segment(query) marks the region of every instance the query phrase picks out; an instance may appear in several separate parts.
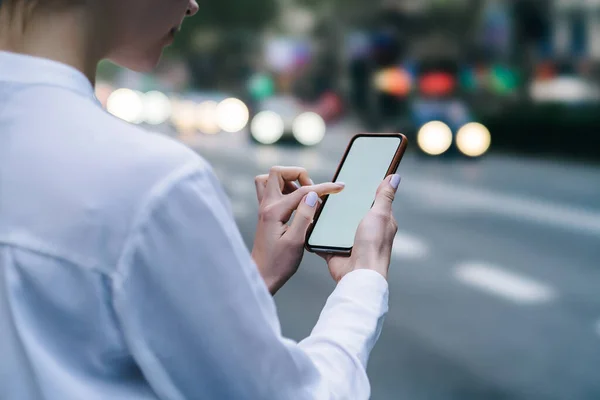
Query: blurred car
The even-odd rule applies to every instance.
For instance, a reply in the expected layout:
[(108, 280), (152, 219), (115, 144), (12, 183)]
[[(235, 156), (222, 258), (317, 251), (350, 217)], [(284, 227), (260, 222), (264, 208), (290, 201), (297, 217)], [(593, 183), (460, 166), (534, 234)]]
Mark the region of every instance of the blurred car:
[(242, 131), (247, 127), (249, 120), (249, 108), (243, 101), (230, 94), (222, 92), (205, 92), (193, 91), (176, 97), (171, 99), (172, 107), (171, 122), (180, 133), (192, 133), (215, 134), (223, 132), (233, 133)]
[(191, 135), (199, 133), (208, 134), (215, 134), (223, 132), (238, 132), (243, 130), (247, 127), (249, 119), (249, 110), (247, 105), (241, 100), (229, 94), (221, 92), (205, 92), (193, 91), (181, 94), (166, 94), (157, 90), (143, 92), (126, 88), (120, 88), (116, 89), (107, 83), (99, 83), (96, 88), (96, 96), (103, 106), (112, 114), (130, 123), (158, 126), (162, 125), (174, 127), (172, 134)]
[(484, 126), (476, 121), (472, 108), (461, 94), (460, 73), (464, 68), (458, 55), (451, 51), (446, 54), (423, 54), (418, 58), (414, 67), (415, 75), (415, 93), (412, 98), (409, 113), (411, 132), (415, 137), (418, 147), (423, 153), (431, 156), (450, 155), (465, 156), (473, 158), (481, 156), (487, 152), (490, 146), (491, 138), (489, 130)]
[[(422, 153), (430, 156), (451, 155), (479, 157), (486, 153), (490, 147), (491, 137), (489, 130), (476, 120), (472, 107), (464, 94), (464, 79), (461, 79), (466, 68), (461, 44), (443, 34), (435, 32), (418, 40), (412, 41), (406, 52), (393, 51), (394, 45), (383, 51), (383, 59), (377, 59), (375, 63), (365, 63), (360, 70), (360, 64), (352, 64), (363, 76), (353, 80), (366, 99), (354, 103), (357, 113), (366, 127), (372, 131), (394, 131), (406, 134)], [(371, 51), (365, 54), (373, 54), (373, 48), (378, 48), (376, 43), (370, 43)], [(361, 89), (361, 84), (369, 86)]]
[(434, 99), (418, 98), (412, 101), (410, 114), (411, 118), (410, 128), (407, 133), (415, 139), (420, 151), (431, 156), (438, 156), (443, 154), (473, 157), (479, 157), (486, 153), (490, 146), (491, 140), (491, 134), (485, 126), (475, 121), (466, 102), (458, 98), (444, 99)]
[(276, 95), (262, 100), (257, 104), (250, 121), (250, 137), (253, 142), (266, 145), (274, 144), (285, 141), (291, 141), (306, 146), (314, 146), (321, 142), (326, 134), (327, 126), (323, 117), (317, 112), (315, 108), (302, 102), (293, 96), (285, 95)]
[(460, 67), (456, 60), (433, 57), (378, 71), (374, 80), (379, 97), (396, 98), (396, 106), (379, 111), (380, 122), (385, 129), (403, 132), (418, 145), (418, 149), (424, 154), (431, 156), (450, 155), (473, 157), (479, 157), (486, 153), (490, 146), (491, 138), (489, 130), (477, 121), (468, 102), (462, 97), (458, 78)]

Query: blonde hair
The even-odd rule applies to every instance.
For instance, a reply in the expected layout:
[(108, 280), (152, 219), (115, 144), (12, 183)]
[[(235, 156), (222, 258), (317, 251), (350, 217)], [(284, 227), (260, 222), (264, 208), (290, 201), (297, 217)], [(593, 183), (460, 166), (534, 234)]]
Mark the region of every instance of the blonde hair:
[(17, 5), (19, 3), (31, 4), (32, 6), (46, 8), (60, 8), (69, 7), (75, 5), (80, 5), (86, 2), (84, 0), (0, 0), (0, 6), (6, 5), (9, 7)]
[(7, 10), (10, 14), (19, 9), (24, 11), (29, 15), (35, 11), (39, 10), (48, 11), (63, 11), (68, 8), (85, 4), (88, 0), (0, 0), (0, 10)]
[(24, 30), (34, 15), (39, 12), (60, 12), (72, 7), (83, 5), (89, 0), (0, 0), (0, 34), (2, 30), (2, 20), (6, 23), (15, 24)]
[(40, 11), (40, 6), (45, 3), (44, 8), (46, 8), (49, 1), (52, 2), (55, 0), (0, 0), (0, 43), (9, 44), (14, 40), (14, 34), (19, 33), (23, 34), (30, 24), (34, 15)]

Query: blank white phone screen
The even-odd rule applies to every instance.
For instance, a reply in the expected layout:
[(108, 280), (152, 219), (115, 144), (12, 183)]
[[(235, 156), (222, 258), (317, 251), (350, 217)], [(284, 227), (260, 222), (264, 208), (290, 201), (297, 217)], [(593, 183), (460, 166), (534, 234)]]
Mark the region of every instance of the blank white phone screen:
[(343, 182), (347, 185), (342, 192), (329, 196), (309, 238), (308, 245), (317, 247), (352, 248), (356, 231), (360, 222), (370, 209), (374, 201), (377, 189), (386, 175), (401, 142), (401, 138), (395, 137), (362, 136), (354, 140), (338, 176), (335, 182)]

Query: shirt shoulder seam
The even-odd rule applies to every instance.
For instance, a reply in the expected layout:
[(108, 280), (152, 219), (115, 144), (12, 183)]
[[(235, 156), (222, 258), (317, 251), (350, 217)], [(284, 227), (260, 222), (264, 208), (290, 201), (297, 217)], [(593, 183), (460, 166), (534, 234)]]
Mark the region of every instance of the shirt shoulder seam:
[(127, 261), (133, 249), (131, 243), (137, 232), (143, 225), (160, 202), (177, 184), (196, 175), (200, 175), (205, 173), (199, 160), (196, 160), (185, 164), (168, 175), (151, 188), (142, 201), (138, 211), (135, 215), (124, 239), (122, 248), (117, 259), (114, 271), (113, 282), (121, 282), (128, 276), (129, 268)]
[[(38, 83), (34, 84), (27, 84), (15, 82), (8, 81), (4, 81), (0, 80), (0, 82), (15, 84), (17, 86), (14, 90), (9, 92), (7, 96), (13, 96), (18, 95), (31, 90), (37, 89), (41, 87), (51, 88), (61, 90), (84, 99), (90, 100), (91, 104), (93, 104), (101, 109), (100, 104), (96, 98), (92, 98), (76, 90), (64, 87), (59, 85)], [(4, 102), (3, 106), (0, 109), (0, 115), (2, 115), (6, 109), (9, 102)], [(97, 102), (95, 105), (93, 102)]]
[(10, 96), (11, 95), (24, 92), (31, 90), (42, 88), (48, 88), (60, 90), (86, 99), (92, 100), (93, 105), (95, 98), (92, 98), (78, 90), (56, 84), (47, 83), (39, 82), (33, 83), (13, 82), (15, 81), (0, 80), (1, 83), (5, 83), (12, 84), (16, 86), (15, 90), (10, 92)]
[(111, 269), (109, 266), (96, 262), (88, 260), (84, 260), (78, 257), (69, 256), (55, 249), (34, 240), (25, 240), (8, 237), (0, 236), (0, 246), (5, 246), (14, 248), (33, 253), (59, 261), (62, 261), (82, 269), (98, 273), (105, 276), (110, 277), (111, 273)]

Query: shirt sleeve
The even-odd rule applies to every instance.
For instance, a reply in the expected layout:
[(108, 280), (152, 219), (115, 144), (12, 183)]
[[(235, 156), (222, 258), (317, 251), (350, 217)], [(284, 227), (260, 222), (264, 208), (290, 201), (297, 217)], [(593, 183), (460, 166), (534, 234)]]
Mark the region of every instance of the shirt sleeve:
[(119, 265), (119, 273), (113, 280), (114, 308), (130, 352), (154, 391), (163, 399), (367, 399), (370, 395), (370, 385), (365, 371), (369, 353), (378, 337), (387, 307), (388, 286), (384, 278), (374, 271), (355, 271), (344, 276), (329, 298), (311, 335), (299, 343), (282, 337), (274, 302), (253, 261), (235, 223), (224, 194), (210, 170), (192, 169), (166, 185), (145, 208), (130, 236)]

